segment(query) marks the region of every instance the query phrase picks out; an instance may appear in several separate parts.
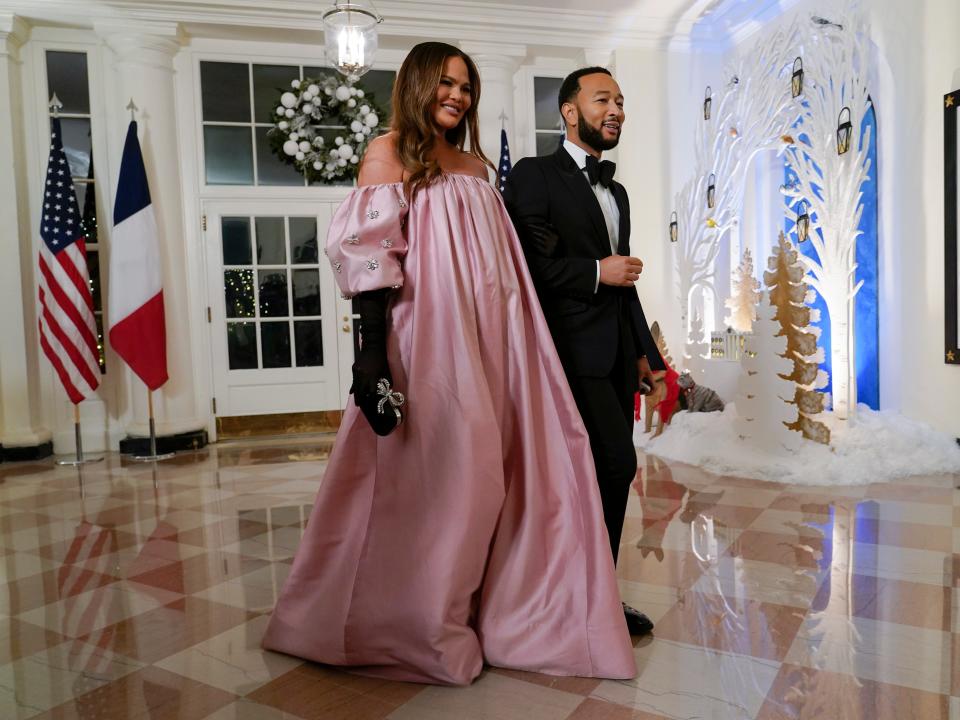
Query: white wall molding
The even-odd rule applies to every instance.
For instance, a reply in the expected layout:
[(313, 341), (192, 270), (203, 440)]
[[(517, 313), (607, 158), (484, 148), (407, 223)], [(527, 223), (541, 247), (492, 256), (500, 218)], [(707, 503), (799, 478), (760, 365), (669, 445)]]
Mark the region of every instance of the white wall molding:
[(20, 49), (30, 36), (30, 26), (23, 18), (18, 15), (0, 12), (0, 55), (9, 57), (11, 61), (19, 63), (20, 59)]
[[(666, 29), (664, 19), (656, 16), (640, 17), (623, 13), (618, 17), (608, 13), (585, 10), (557, 11), (548, 7), (527, 7), (510, 4), (457, 0), (382, 0), (376, 4), (386, 21), (379, 27), (382, 35), (416, 38), (445, 37), (482, 41), (495, 37), (503, 41), (524, 44), (534, 36), (538, 45), (582, 47), (585, 37), (600, 45), (648, 47), (657, 43)], [(102, 20), (153, 21), (179, 22), (193, 35), (203, 35), (205, 26), (322, 31), (321, 17), (328, 5), (314, 0), (283, 0), (266, 5), (258, 0), (239, 0), (229, 3), (216, 0), (170, 3), (159, 0), (115, 0), (94, 4), (81, 0), (11, 0), (0, 3), (0, 9), (8, 8), (38, 22), (64, 24), (85, 27)]]

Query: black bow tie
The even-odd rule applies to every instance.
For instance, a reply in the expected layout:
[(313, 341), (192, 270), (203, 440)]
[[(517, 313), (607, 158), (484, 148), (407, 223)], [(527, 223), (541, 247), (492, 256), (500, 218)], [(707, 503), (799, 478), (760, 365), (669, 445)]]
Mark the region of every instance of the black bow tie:
[(586, 169), (588, 178), (591, 185), (596, 185), (598, 181), (603, 187), (608, 188), (613, 180), (616, 168), (616, 164), (611, 161), (606, 160), (600, 161), (592, 155), (586, 155)]

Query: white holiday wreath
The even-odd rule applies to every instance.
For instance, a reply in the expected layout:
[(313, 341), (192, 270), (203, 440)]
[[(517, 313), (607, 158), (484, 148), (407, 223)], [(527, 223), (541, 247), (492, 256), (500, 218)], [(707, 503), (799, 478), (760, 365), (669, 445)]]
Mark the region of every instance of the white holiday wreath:
[[(369, 142), (379, 134), (382, 111), (376, 104), (374, 98), (351, 81), (331, 76), (321, 79), (308, 78), (291, 82), (292, 91), (283, 92), (274, 113), (274, 127), (268, 133), (273, 151), (284, 161), (294, 165), (310, 182), (321, 181), (329, 183), (340, 180), (352, 179), (356, 176), (360, 160)], [(321, 134), (322, 126), (343, 126), (332, 141), (327, 141)]]

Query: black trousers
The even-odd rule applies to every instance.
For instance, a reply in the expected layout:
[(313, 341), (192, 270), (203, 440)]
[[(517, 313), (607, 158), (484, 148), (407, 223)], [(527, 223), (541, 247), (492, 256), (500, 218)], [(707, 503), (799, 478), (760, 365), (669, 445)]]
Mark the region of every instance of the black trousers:
[(637, 472), (637, 456), (633, 442), (634, 398), (638, 385), (638, 375), (635, 358), (623, 357), (618, 352), (618, 359), (609, 375), (605, 377), (590, 377), (567, 375), (570, 386), (590, 439), (602, 503), (604, 518), (610, 541), (614, 563), (617, 559), (630, 486)]

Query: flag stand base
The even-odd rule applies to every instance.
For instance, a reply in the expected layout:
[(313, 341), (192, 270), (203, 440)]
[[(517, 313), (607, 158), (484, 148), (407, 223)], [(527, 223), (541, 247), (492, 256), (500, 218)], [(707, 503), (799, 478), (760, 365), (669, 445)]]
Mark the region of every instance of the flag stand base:
[(98, 457), (78, 457), (74, 459), (60, 459), (55, 461), (56, 466), (79, 466), (99, 462), (103, 460), (103, 456)]
[(170, 452), (170, 453), (155, 454), (139, 456), (133, 456), (132, 459), (137, 462), (152, 462), (166, 460), (175, 457), (175, 453)]
[(148, 390), (149, 423), (150, 435), (150, 452), (146, 455), (135, 455), (132, 459), (137, 462), (155, 462), (169, 459), (174, 457), (175, 453), (171, 452), (163, 453), (157, 453), (156, 446), (156, 437), (154, 416), (153, 412), (152, 391)]
[(58, 466), (79, 466), (99, 462), (103, 460), (104, 456), (92, 457), (85, 457), (83, 453), (81, 435), (79, 412), (79, 407), (76, 403), (74, 406), (75, 422), (75, 443), (76, 453), (74, 459), (59, 459), (54, 462)]

